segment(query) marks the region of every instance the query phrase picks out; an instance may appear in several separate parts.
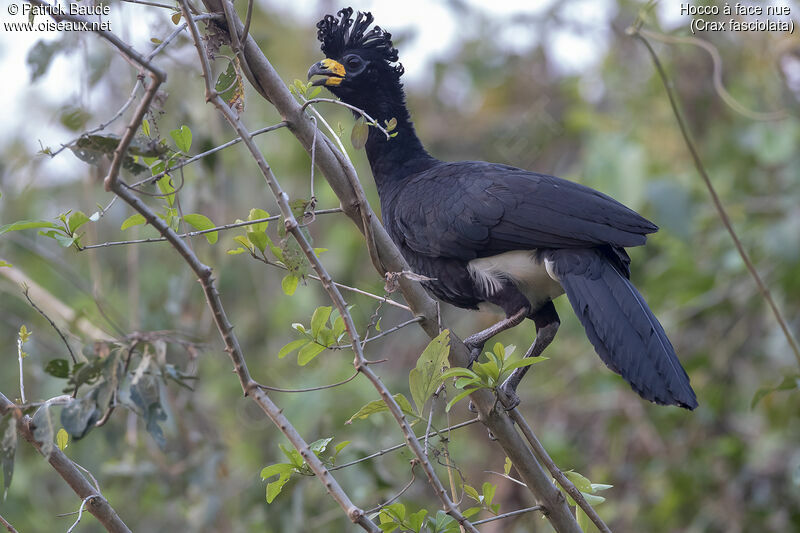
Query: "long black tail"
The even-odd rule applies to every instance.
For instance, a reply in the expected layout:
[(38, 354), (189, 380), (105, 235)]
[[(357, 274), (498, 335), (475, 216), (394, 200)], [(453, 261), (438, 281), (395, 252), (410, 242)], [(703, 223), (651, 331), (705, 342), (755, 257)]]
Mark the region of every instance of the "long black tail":
[(687, 374), (681, 365), (663, 328), (639, 292), (602, 251), (597, 249), (561, 250), (548, 251), (544, 255), (548, 268), (560, 281), (574, 310), (599, 356), (609, 368), (623, 377), (640, 396), (658, 404), (675, 405), (692, 410), (698, 405)]

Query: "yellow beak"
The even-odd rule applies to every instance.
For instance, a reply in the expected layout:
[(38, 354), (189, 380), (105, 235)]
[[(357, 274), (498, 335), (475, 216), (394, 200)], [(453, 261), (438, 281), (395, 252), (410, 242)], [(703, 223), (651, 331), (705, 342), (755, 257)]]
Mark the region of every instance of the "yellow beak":
[(331, 59), (325, 59), (311, 66), (308, 72), (308, 79), (310, 79), (315, 75), (320, 75), (325, 76), (314, 81), (312, 85), (316, 86), (320, 85), (331, 86), (337, 86), (342, 82), (346, 74), (344, 66), (340, 63)]

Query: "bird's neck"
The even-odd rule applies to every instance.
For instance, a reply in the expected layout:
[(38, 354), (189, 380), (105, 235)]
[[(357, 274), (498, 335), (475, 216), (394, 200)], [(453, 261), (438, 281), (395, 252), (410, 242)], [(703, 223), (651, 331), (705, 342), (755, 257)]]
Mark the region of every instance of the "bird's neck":
[(408, 111), (404, 103), (404, 96), (400, 88), (399, 93), (385, 99), (379, 99), (380, 103), (365, 109), (384, 129), (387, 121), (396, 120), (396, 125), (390, 133), (391, 137), (387, 139), (386, 134), (378, 128), (370, 127), (365, 149), (379, 194), (387, 190), (408, 176), (429, 168), (437, 162), (424, 148), (416, 133)]

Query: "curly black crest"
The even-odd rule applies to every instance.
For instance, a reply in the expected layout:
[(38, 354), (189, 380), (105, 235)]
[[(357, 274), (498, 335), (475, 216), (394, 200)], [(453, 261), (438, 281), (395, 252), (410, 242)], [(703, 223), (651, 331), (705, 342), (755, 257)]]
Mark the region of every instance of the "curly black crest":
[[(318, 32), (317, 37), (321, 43), (321, 51), (329, 58), (339, 58), (348, 50), (369, 50), (375, 52), (388, 63), (398, 62), (398, 51), (393, 46), (390, 33), (377, 26), (367, 31), (374, 20), (373, 15), (369, 12), (364, 13), (358, 12), (354, 21), (352, 8), (348, 7), (342, 9), (337, 13), (338, 19), (332, 15), (327, 15), (317, 23)], [(403, 73), (402, 64), (394, 67), (398, 75)]]

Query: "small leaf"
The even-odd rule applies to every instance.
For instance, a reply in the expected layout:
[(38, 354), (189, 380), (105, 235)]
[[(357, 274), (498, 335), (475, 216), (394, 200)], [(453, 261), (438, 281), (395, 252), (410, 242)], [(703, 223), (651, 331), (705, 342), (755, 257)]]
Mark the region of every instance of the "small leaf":
[(574, 484), (579, 491), (584, 492), (591, 492), (592, 488), (591, 483), (588, 479), (579, 473), (572, 470), (564, 472), (565, 476)]
[(32, 334), (31, 330), (30, 332), (24, 324), (20, 327), (18, 334), (19, 338), (23, 344), (28, 341)]
[(187, 155), (190, 150), (192, 142), (192, 133), (189, 127), (183, 124), (179, 129), (170, 130), (170, 134), (179, 150)]
[(173, 24), (178, 25), (180, 21), (182, 16), (182, 12), (176, 12), (172, 14), (171, 19), (173, 23)]
[(481, 501), (480, 495), (474, 487), (465, 484), (463, 487), (464, 493), (471, 498), (479, 502)]
[(264, 232), (252, 231), (246, 231), (247, 238), (252, 245), (261, 252), (263, 253), (267, 246), (267, 241), (268, 237)]
[(751, 409), (755, 407), (764, 397), (773, 392), (792, 390), (800, 388), (800, 374), (791, 374), (784, 377), (779, 385), (772, 387), (767, 387), (759, 389), (755, 394), (751, 402)]
[(164, 196), (169, 206), (172, 207), (174, 203), (175, 199), (175, 189), (171, 182), (172, 181), (168, 173), (167, 175), (157, 181), (157, 186)]
[(37, 228), (46, 228), (61, 229), (58, 225), (50, 221), (38, 220), (28, 221), (30, 220), (22, 220), (6, 225), (0, 226), (0, 236), (11, 231), (16, 231)]
[(456, 395), (447, 405), (445, 411), (449, 413), (453, 405), (473, 392), (476, 389), (467, 389)]
[(283, 487), (291, 478), (290, 474), (282, 474), (277, 481), (272, 482), (267, 485), (266, 490), (266, 500), (269, 505), (272, 501), (281, 493)]
[(305, 339), (300, 339), (291, 342), (282, 347), (278, 353), (278, 357), (281, 358), (285, 357), (287, 355), (312, 341), (309, 341)]
[(143, 119), (142, 120), (142, 130), (144, 135), (148, 137), (150, 137), (150, 133), (151, 134), (149, 121), (145, 118)]
[(0, 267), (8, 267), (10, 268), (14, 266), (12, 264), (7, 262), (8, 261), (0, 260)]
[(53, 359), (45, 366), (44, 371), (48, 374), (55, 377), (65, 379), (69, 377), (69, 362), (65, 359)]
[(326, 349), (326, 347), (316, 343), (317, 342), (310, 342), (302, 348), (300, 350), (298, 353), (298, 363), (300, 366), (304, 366)]
[[(388, 411), (388, 407), (382, 399), (374, 400), (363, 406), (344, 423), (351, 424), (356, 419), (365, 419), (373, 414)], [(410, 403), (406, 397), (401, 393), (397, 393), (393, 397), (405, 414), (413, 414), (412, 408)]]
[(318, 456), (323, 453), (324, 453), (327, 448), (328, 444), (334, 439), (332, 438), (328, 438), (320, 439), (309, 445), (309, 448)]
[(121, 228), (122, 231), (134, 226), (145, 224), (146, 220), (143, 215), (137, 213), (132, 215), (125, 220), (122, 225)]
[(487, 505), (491, 505), (496, 491), (496, 486), (488, 482), (484, 482), (482, 486), (483, 500)]
[[(207, 230), (215, 227), (215, 224), (205, 215), (193, 213), (194, 214), (188, 214), (183, 216), (183, 220), (188, 224), (196, 229), (196, 230), (201, 231)], [(214, 244), (218, 238), (218, 232), (215, 231), (204, 234), (209, 244)]]
[(69, 216), (68, 222), (68, 226), (70, 233), (74, 233), (77, 229), (86, 223), (90, 221), (89, 217), (80, 211), (76, 211)]
[(512, 464), (511, 460), (507, 457), (505, 459), (504, 470), (504, 474), (508, 476), (513, 465)]
[(357, 151), (365, 147), (369, 133), (369, 127), (366, 123), (363, 118), (359, 118), (355, 123), (351, 132), (351, 144)]
[(285, 473), (291, 474), (295, 468), (292, 464), (284, 463), (278, 463), (263, 468), (260, 474), (261, 479), (265, 481), (270, 478), (276, 475), (281, 475)]
[(332, 311), (332, 306), (323, 306), (317, 308), (313, 314), (311, 320), (311, 333), (314, 338), (317, 338), (320, 330), (326, 323)]
[(352, 442), (350, 441), (344, 441), (340, 443), (336, 445), (335, 445), (334, 449), (335, 451), (335, 455), (338, 455), (341, 451), (343, 449)]
[(56, 443), (59, 449), (62, 451), (68, 446), (69, 439), (69, 435), (64, 428), (60, 428), (56, 436)]
[(290, 273), (283, 277), (281, 283), (282, 289), (285, 294), (290, 296), (294, 294), (298, 286), (299, 278), (293, 274)]

